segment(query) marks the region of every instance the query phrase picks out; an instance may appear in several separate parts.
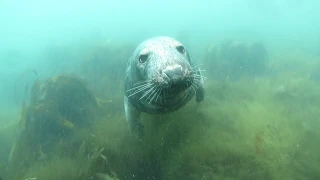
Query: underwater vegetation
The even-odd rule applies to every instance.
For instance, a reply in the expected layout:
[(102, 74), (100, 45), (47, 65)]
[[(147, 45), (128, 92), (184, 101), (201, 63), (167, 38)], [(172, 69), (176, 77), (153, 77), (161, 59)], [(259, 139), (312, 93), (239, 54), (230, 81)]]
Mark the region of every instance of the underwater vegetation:
[[(22, 105), (21, 119), (19, 123), (21, 130), (21, 132), (12, 150), (11, 154), (9, 167), (14, 167), (21, 166), (22, 169), (27, 167), (35, 161), (47, 158), (47, 153), (51, 153), (54, 144), (70, 136), (72, 136), (73, 132), (84, 127), (89, 128), (94, 121), (95, 115), (99, 115), (98, 107), (104, 106), (105, 101), (96, 98), (87, 88), (83, 80), (70, 75), (59, 75), (59, 76), (48, 79), (42, 82), (38, 80), (35, 81), (31, 89), (29, 104), (27, 104), (25, 100)], [(30, 155), (26, 156), (29, 151)]]
[[(251, 44), (242, 43), (230, 45), (225, 50), (232, 51), (236, 55), (229, 54), (231, 60), (215, 59), (215, 63), (220, 64), (229, 63), (234, 57), (253, 57), (261, 60), (255, 65), (257, 72), (236, 70), (228, 72), (240, 73), (235, 81), (231, 78), (221, 78), (207, 68), (206, 95), (205, 100), (199, 104), (193, 101), (176, 112), (154, 117), (143, 113), (141, 120), (145, 127), (145, 141), (138, 141), (130, 136), (124, 116), (123, 103), (123, 93), (121, 69), (126, 63), (131, 46), (116, 49), (105, 53), (108, 47), (96, 48), (92, 47), (92, 52), (88, 53), (88, 59), (83, 60), (80, 75), (70, 75), (62, 74), (43, 80), (36, 80), (31, 87), (29, 100), (22, 103), (20, 127), (21, 131), (15, 141), (8, 164), (0, 164), (0, 174), (3, 179), (19, 179), (33, 178), (50, 180), (57, 179), (93, 179), (100, 180), (125, 179), (129, 180), (138, 179), (186, 180), (237, 179), (320, 179), (319, 130), (320, 84), (312, 74), (317, 71), (319, 57), (313, 57), (314, 61), (305, 61), (306, 57), (301, 55), (270, 55), (262, 44)], [(117, 63), (112, 60), (117, 58), (121, 62), (113, 72), (104, 71)], [(6, 137), (10, 135), (8, 131), (1, 129), (0, 136)], [(204, 61), (206, 67), (212, 67), (212, 61)], [(255, 63), (248, 65), (243, 61), (245, 69), (250, 69)], [(259, 74), (258, 70), (266, 70), (273, 73)], [(237, 65), (227, 64), (232, 69)], [(96, 59), (89, 54), (96, 54)]]
[(263, 75), (266, 73), (268, 60), (268, 52), (266, 48), (262, 42), (258, 42), (248, 43), (242, 41), (230, 40), (226, 40), (218, 44), (214, 45), (210, 45), (205, 53), (205, 64), (211, 68), (210, 74), (217, 78), (222, 79), (229, 78), (235, 80), (243, 76), (254, 76)]

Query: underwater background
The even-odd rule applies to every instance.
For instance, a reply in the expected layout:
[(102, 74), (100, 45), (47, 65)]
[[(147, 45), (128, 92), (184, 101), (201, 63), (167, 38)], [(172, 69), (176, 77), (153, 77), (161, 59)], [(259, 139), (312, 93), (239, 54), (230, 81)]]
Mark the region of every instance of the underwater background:
[[(320, 0), (240, 0), (156, 1), (128, 0), (116, 1), (96, 0), (88, 1), (78, 0), (36, 1), (1, 0), (0, 6), (0, 180), (82, 180), (86, 179), (101, 180), (147, 180), (151, 179), (166, 180), (193, 180), (274, 179), (307, 180), (320, 179), (320, 30)], [(206, 95), (203, 102), (198, 103), (193, 99), (184, 107), (175, 112), (156, 116), (142, 115), (146, 138), (140, 143), (130, 136), (124, 114), (123, 100), (125, 68), (128, 60), (139, 43), (154, 36), (170, 36), (181, 42), (189, 52), (194, 62), (204, 69)]]

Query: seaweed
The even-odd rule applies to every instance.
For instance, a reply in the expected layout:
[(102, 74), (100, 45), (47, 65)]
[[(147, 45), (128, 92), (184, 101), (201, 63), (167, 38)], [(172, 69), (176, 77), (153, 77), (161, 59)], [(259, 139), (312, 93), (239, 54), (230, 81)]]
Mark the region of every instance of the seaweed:
[[(59, 76), (40, 82), (40, 80), (36, 80), (31, 88), (30, 101), (28, 105), (23, 100), (20, 125), (22, 132), (17, 141), (16, 146), (13, 151), (13, 156), (11, 160), (11, 167), (15, 167), (19, 164), (22, 171), (38, 160), (44, 158), (48, 154), (52, 154), (51, 150), (55, 145), (58, 142), (72, 135), (76, 129), (89, 128), (95, 120), (98, 113), (97, 109), (98, 109), (102, 102), (98, 104), (97, 100), (87, 88), (84, 81), (74, 76), (68, 75), (59, 75)], [(24, 154), (30, 154), (27, 156)]]

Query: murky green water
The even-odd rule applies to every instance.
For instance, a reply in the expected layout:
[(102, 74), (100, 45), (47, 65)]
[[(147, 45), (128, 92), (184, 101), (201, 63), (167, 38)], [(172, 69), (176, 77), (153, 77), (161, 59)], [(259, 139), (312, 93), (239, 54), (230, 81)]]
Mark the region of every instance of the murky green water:
[[(0, 3), (1, 16), (0, 45), (0, 94), (0, 180), (16, 180), (33, 179), (42, 180), (59, 179), (68, 180), (101, 179), (105, 180), (118, 179), (204, 180), (219, 179), (295, 179), (299, 180), (320, 179), (319, 131), (320, 125), (320, 46), (318, 1), (279, 1), (257, 2), (248, 0), (236, 1), (195, 2), (183, 1), (172, 2), (134, 1), (109, 2), (99, 1), (41, 2), (35, 1), (25, 2), (5, 1)], [(204, 70), (206, 95), (203, 102), (197, 103), (194, 98), (184, 107), (173, 113), (158, 115), (143, 114), (141, 120), (145, 128), (145, 139), (141, 142), (130, 135), (125, 117), (123, 104), (124, 78), (127, 62), (139, 42), (157, 35), (168, 35), (182, 42), (194, 61)]]

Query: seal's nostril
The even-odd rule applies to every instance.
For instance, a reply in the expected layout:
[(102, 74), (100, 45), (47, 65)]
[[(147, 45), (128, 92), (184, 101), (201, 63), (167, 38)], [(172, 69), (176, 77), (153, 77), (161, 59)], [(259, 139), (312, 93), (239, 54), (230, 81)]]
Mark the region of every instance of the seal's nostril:
[(183, 78), (184, 74), (184, 73), (183, 69), (181, 65), (173, 65), (171, 66), (167, 66), (164, 70), (163, 68), (162, 73), (166, 75), (170, 80), (170, 81), (174, 82), (178, 81)]

